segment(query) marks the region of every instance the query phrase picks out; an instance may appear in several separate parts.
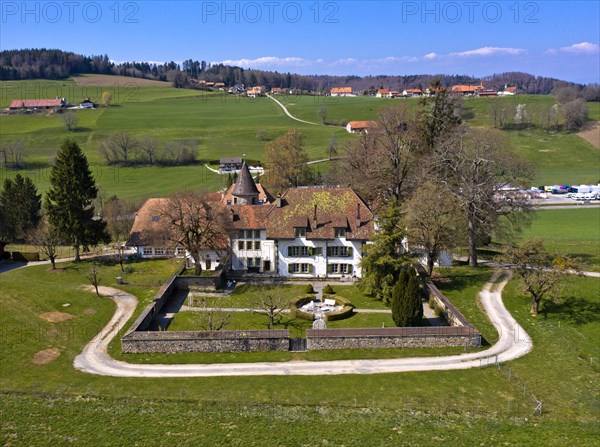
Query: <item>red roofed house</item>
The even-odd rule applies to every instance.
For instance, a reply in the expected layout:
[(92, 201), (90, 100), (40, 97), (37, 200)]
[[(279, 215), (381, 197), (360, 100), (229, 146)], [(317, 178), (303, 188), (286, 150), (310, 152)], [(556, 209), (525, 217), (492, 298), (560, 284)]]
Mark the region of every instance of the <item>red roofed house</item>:
[(367, 133), (371, 129), (377, 129), (377, 123), (373, 121), (351, 121), (347, 124), (346, 128), (349, 133), (353, 133), (362, 132)]
[(330, 95), (333, 96), (339, 97), (344, 96), (354, 96), (353, 91), (351, 87), (332, 87), (330, 91)]
[(56, 98), (58, 99), (42, 100), (14, 100), (10, 103), (9, 110), (24, 110), (47, 109), (55, 109), (63, 107), (67, 104), (65, 99)]
[(455, 85), (451, 87), (451, 91), (453, 94), (472, 95), (473, 95), (479, 91), (484, 90), (483, 84), (482, 86), (481, 84), (476, 86), (472, 85)]
[(498, 95), (501, 96), (510, 96), (515, 95), (517, 91), (517, 87), (516, 86), (512, 86), (510, 87), (506, 85), (503, 91), (498, 92)]
[(389, 89), (379, 89), (376, 94), (376, 97), (381, 98), (390, 98), (392, 97), (391, 92)]
[(417, 96), (421, 96), (423, 92), (422, 91), (421, 89), (405, 89), (402, 94), (403, 96), (410, 97)]

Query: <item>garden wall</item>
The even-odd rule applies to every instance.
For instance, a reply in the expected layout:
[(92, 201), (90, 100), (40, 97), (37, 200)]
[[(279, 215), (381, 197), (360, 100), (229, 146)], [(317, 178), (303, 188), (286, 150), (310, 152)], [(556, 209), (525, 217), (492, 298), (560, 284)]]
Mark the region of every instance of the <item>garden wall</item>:
[(349, 329), (307, 330), (307, 350), (352, 349), (400, 348), (466, 346), (477, 347), (481, 346), (481, 335), (474, 328), (442, 326), (436, 327), (369, 328)]
[(159, 332), (148, 331), (128, 333), (121, 341), (123, 353), (173, 353), (196, 352), (245, 352), (268, 351), (289, 351), (289, 330), (259, 330), (229, 331), (205, 331)]

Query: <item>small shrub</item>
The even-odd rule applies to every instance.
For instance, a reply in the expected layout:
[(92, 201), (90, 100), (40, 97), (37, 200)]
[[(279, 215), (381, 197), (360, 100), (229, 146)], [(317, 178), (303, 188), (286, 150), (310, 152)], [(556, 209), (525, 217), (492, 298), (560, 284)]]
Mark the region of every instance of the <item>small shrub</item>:
[(327, 294), (330, 295), (335, 294), (335, 292), (332, 287), (328, 284), (323, 289), (323, 294)]
[(309, 294), (314, 294), (315, 292), (313, 287), (312, 284), (309, 284), (305, 286), (304, 293)]
[(124, 272), (130, 274), (134, 272), (135, 270), (133, 266), (129, 265), (128, 265), (124, 268)]

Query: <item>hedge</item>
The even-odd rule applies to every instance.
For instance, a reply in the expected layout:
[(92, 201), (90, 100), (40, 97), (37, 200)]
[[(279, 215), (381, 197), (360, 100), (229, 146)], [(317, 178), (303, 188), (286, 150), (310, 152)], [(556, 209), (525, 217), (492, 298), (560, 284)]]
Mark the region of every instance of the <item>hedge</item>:
[[(325, 321), (335, 321), (340, 320), (351, 317), (353, 315), (354, 307), (355, 307), (347, 298), (340, 296), (329, 296), (328, 299), (335, 299), (336, 305), (344, 307), (341, 310), (325, 314)], [(326, 298), (324, 294), (324, 299)]]
[(298, 318), (310, 321), (314, 321), (314, 314), (302, 311), (300, 308), (311, 301), (314, 301), (314, 296), (304, 296), (295, 301), (292, 305), (290, 310), (291, 310), (292, 317)]

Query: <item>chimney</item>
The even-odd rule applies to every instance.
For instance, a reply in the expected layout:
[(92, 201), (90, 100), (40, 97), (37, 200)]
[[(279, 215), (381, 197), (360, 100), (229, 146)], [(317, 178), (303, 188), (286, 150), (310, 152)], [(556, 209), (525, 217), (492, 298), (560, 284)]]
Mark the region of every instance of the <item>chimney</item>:
[(275, 207), (280, 208), (281, 208), (281, 195), (282, 194), (278, 193), (276, 198), (275, 201)]
[(357, 204), (356, 224), (356, 226), (357, 229), (360, 228), (361, 224), (360, 208), (360, 204)]
[(318, 225), (317, 214), (317, 204), (315, 204), (314, 207), (313, 224), (313, 229), (316, 229)]

